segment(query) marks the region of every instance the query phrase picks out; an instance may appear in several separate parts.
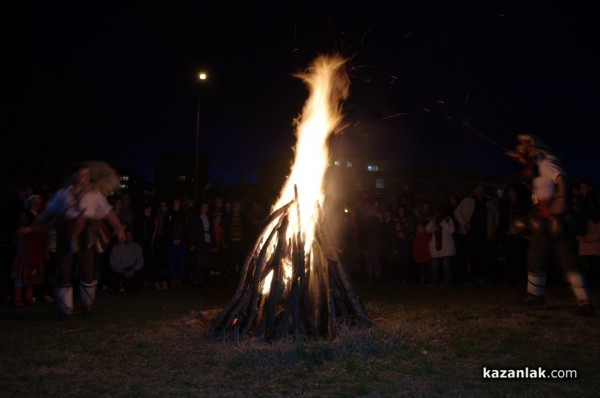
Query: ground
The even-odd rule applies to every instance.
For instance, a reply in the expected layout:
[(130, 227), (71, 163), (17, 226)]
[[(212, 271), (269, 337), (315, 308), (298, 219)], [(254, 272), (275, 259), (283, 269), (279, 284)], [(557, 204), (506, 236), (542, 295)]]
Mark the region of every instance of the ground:
[[(77, 315), (67, 321), (59, 321), (53, 303), (43, 303), (17, 310), (6, 303), (0, 308), (1, 330), (0, 397), (286, 397), (397, 397), (402, 396), (495, 397), (531, 397), (596, 396), (600, 383), (596, 376), (600, 345), (597, 340), (600, 318), (582, 318), (574, 315), (575, 304), (566, 286), (558, 283), (549, 286), (546, 309), (527, 309), (520, 305), (525, 293), (524, 285), (507, 284), (436, 287), (397, 283), (357, 284), (357, 289), (374, 324), (369, 330), (343, 326), (338, 337), (332, 341), (314, 340), (299, 337), (273, 343), (216, 341), (206, 335), (212, 321), (233, 294), (236, 285), (218, 281), (196, 290), (186, 287), (164, 291), (144, 290), (133, 293), (99, 293), (96, 310), (91, 316)], [(526, 369), (576, 370), (577, 379), (483, 379), (484, 369)], [(596, 299), (600, 291), (592, 290)]]

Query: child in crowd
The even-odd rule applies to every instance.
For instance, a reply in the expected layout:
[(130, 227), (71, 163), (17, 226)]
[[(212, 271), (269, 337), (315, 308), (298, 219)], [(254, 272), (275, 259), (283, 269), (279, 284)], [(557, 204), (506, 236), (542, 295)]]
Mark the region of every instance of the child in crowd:
[(430, 267), (431, 257), (429, 247), (429, 243), (432, 237), (431, 234), (426, 231), (423, 223), (418, 223), (416, 234), (413, 240), (413, 249), (412, 247), (413, 258), (417, 269), (418, 281), (423, 285), (428, 278), (428, 272)]

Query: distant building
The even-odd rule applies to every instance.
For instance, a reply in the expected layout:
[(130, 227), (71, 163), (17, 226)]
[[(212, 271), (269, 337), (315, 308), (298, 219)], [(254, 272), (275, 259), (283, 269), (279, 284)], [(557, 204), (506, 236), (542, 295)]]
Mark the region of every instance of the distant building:
[[(488, 195), (498, 196), (498, 191), (505, 183), (503, 176), (491, 176), (476, 170), (462, 170), (440, 166), (410, 166), (404, 165), (397, 161), (373, 158), (349, 158), (333, 158), (326, 173), (325, 180), (326, 193), (328, 202), (333, 202), (333, 206), (341, 206), (347, 202), (357, 203), (368, 197), (381, 205), (385, 205), (399, 198), (403, 193), (406, 186), (410, 187), (416, 201), (456, 194), (460, 196), (470, 194), (475, 184), (481, 183), (486, 186)], [(262, 163), (259, 174), (262, 191), (266, 197), (277, 196), (290, 171), (291, 159), (280, 159), (272, 162)]]

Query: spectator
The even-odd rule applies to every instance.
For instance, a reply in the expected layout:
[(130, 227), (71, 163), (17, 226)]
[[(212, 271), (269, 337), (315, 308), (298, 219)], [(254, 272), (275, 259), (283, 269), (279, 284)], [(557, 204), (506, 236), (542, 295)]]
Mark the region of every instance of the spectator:
[(429, 279), (428, 276), (431, 265), (431, 254), (429, 248), (429, 243), (432, 237), (425, 229), (423, 223), (419, 223), (417, 226), (417, 232), (413, 241), (412, 249), (413, 259), (417, 269), (418, 279), (419, 283), (423, 284)]
[(431, 257), (431, 285), (438, 285), (440, 281), (439, 275), (441, 267), (443, 271), (443, 284), (447, 286), (451, 285), (453, 281), (452, 260), (456, 253), (453, 235), (455, 231), (454, 219), (450, 216), (449, 209), (443, 207), (437, 206), (433, 216), (424, 229), (432, 235), (429, 246)]
[(192, 254), (192, 285), (196, 286), (206, 279), (208, 268), (208, 261), (210, 249), (212, 245), (212, 240), (211, 224), (209, 216), (209, 204), (203, 200), (199, 205), (199, 209), (197, 210), (197, 214), (192, 215), (190, 222), (190, 230), (189, 237), (190, 251)]
[(505, 256), (504, 272), (503, 276), (514, 282), (526, 280), (526, 275), (527, 271), (526, 260), (528, 241), (519, 230), (524, 227), (531, 207), (528, 193), (525, 187), (521, 184), (512, 184), (507, 186), (499, 203), (498, 210), (499, 218), (498, 225), (497, 240), (499, 254)]
[(136, 242), (139, 243), (142, 248), (144, 259), (143, 285), (146, 286), (153, 276), (149, 273), (155, 269), (155, 253), (152, 240), (153, 240), (154, 229), (155, 225), (152, 205), (148, 202), (144, 202), (142, 206), (142, 213), (136, 217), (135, 230), (134, 237)]
[(161, 201), (154, 219), (154, 230), (152, 239), (152, 243), (155, 254), (155, 262), (153, 263), (154, 267), (151, 271), (151, 277), (154, 283), (154, 288), (158, 290), (164, 290), (168, 289), (168, 282), (167, 284), (169, 266), (168, 253), (167, 222), (169, 214), (168, 211), (168, 205), (166, 201)]
[(590, 286), (600, 286), (600, 203), (597, 192), (592, 182), (586, 180), (579, 183), (580, 191), (580, 197), (579, 218), (582, 222), (584, 226), (577, 237), (579, 243), (578, 252), (583, 262), (584, 270)]
[(166, 225), (167, 251), (168, 255), (169, 273), (170, 282), (172, 286), (177, 286), (181, 284), (185, 278), (187, 270), (186, 265), (186, 257), (188, 245), (188, 221), (186, 213), (181, 207), (181, 201), (175, 198), (172, 203), (172, 210), (167, 214)]
[[(227, 264), (227, 248), (225, 238), (225, 232), (222, 221), (222, 213), (216, 213), (212, 215), (211, 232), (212, 242), (209, 255), (209, 268), (217, 271), (222, 274), (226, 273), (228, 270), (226, 266)], [(209, 271), (206, 275), (210, 275)]]
[(230, 275), (238, 275), (241, 271), (247, 252), (247, 236), (241, 204), (240, 202), (234, 202), (232, 205), (232, 212), (227, 224), (225, 226), (224, 224), (226, 244), (228, 246), (230, 258), (229, 265), (231, 270)]
[(393, 276), (394, 280), (400, 283), (406, 283), (410, 280), (411, 250), (411, 241), (407, 236), (404, 230), (404, 228), (401, 222), (398, 221), (394, 223), (394, 234), (392, 242), (393, 264)]
[(454, 211), (454, 215), (456, 220), (460, 226), (461, 233), (466, 235), (466, 240), (467, 258), (469, 270), (469, 276), (472, 281), (479, 284), (485, 283), (489, 272), (492, 249), (491, 242), (494, 237), (497, 228), (498, 220), (497, 208), (493, 201), (485, 194), (485, 187), (481, 184), (477, 184), (474, 188), (472, 194), (462, 199)]
[(363, 200), (363, 215), (359, 224), (359, 240), (362, 246), (363, 253), (366, 269), (366, 275), (369, 282), (376, 281), (380, 281), (382, 276), (382, 265), (380, 259), (383, 242), (385, 238), (384, 226), (381, 212), (375, 207), (370, 199)]
[(41, 285), (44, 281), (44, 265), (47, 259), (47, 253), (45, 245), (46, 241), (46, 232), (45, 228), (26, 228), (37, 218), (42, 207), (42, 198), (38, 195), (31, 195), (24, 200), (25, 211), (19, 215), (17, 225), (17, 246), (16, 253), (13, 260), (11, 276), (13, 280), (13, 305), (16, 307), (23, 307), (27, 304), (36, 304), (36, 298), (34, 294), (34, 287)]
[(110, 264), (112, 272), (113, 288), (121, 292), (127, 290), (134, 291), (143, 286), (142, 270), (144, 266), (144, 258), (142, 248), (138, 243), (134, 242), (134, 235), (132, 231), (126, 229), (124, 241), (118, 243), (112, 247), (110, 255)]

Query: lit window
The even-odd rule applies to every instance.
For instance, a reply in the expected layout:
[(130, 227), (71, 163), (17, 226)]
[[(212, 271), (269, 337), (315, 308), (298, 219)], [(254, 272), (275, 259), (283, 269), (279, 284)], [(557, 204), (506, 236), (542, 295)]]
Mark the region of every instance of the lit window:
[(346, 166), (349, 168), (353, 167), (352, 166), (352, 162), (350, 161), (348, 161)]
[(384, 189), (385, 187), (385, 181), (382, 179), (376, 179), (375, 182), (375, 187), (378, 189)]
[(338, 167), (342, 164), (341, 163), (340, 161), (334, 161), (334, 165)]
[(367, 167), (368, 171), (378, 171), (379, 169), (377, 165), (373, 165), (369, 164)]

